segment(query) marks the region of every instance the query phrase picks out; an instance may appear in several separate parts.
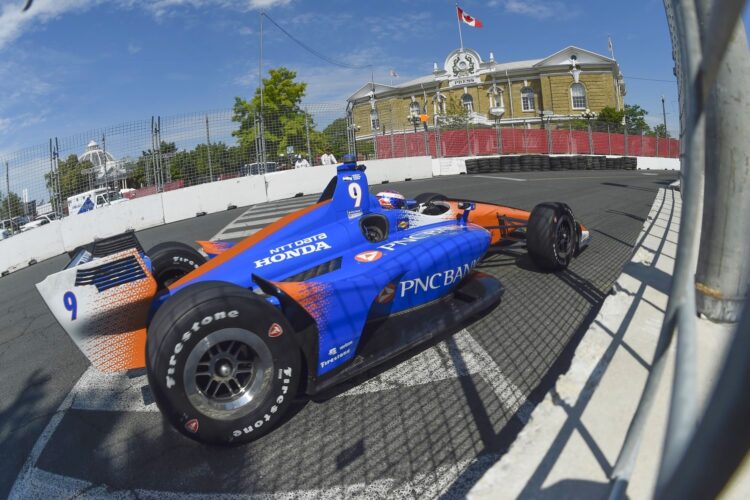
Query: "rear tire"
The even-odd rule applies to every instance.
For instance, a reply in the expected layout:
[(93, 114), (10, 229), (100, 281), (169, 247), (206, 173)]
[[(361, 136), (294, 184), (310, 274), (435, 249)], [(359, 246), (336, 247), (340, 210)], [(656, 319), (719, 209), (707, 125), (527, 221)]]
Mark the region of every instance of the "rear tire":
[(550, 271), (557, 271), (567, 268), (575, 253), (577, 242), (576, 226), (572, 211), (566, 204), (558, 202), (548, 202), (539, 204), (532, 210), (527, 229), (527, 247), (528, 253), (536, 265), (542, 269)]
[(147, 254), (151, 261), (152, 273), (157, 283), (159, 289), (165, 288), (206, 262), (206, 258), (191, 246), (184, 243), (171, 241), (158, 244), (150, 249)]
[(194, 440), (212, 444), (234, 444), (252, 441), (269, 432), (282, 419), (297, 391), (301, 377), (300, 352), (292, 337), (294, 331), (282, 314), (274, 307), (248, 290), (231, 284), (219, 282), (202, 282), (185, 288), (166, 301), (157, 312), (148, 330), (146, 351), (148, 380), (158, 407), (174, 428)]

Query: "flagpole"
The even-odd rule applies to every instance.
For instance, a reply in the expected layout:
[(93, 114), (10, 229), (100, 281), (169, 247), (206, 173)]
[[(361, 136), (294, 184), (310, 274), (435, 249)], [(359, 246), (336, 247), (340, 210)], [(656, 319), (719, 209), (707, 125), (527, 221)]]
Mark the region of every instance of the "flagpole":
[(611, 57), (613, 60), (615, 59), (614, 54), (614, 52), (612, 40), (610, 35), (608, 35), (608, 46), (611, 56)]
[(458, 11), (459, 7), (458, 8), (458, 4), (456, 1), (456, 11), (458, 27), (460, 42), (460, 49), (462, 53), (464, 49), (464, 48), (462, 36), (461, 21), (461, 19), (459, 19)]

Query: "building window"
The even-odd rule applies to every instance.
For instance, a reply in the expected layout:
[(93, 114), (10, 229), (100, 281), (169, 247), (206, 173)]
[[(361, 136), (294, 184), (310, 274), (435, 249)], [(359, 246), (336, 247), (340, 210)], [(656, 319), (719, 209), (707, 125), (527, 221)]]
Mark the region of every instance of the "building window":
[(413, 116), (418, 116), (420, 113), (420, 107), (418, 102), (413, 98), (409, 106), (410, 115)]
[(578, 83), (574, 83), (571, 87), (572, 105), (573, 109), (586, 109), (587, 105), (586, 98), (586, 92), (585, 88), (582, 84)]
[(446, 112), (446, 100), (444, 96), (439, 92), (437, 92), (433, 99), (434, 110), (434, 114), (439, 115), (444, 115)]
[(379, 116), (376, 109), (372, 108), (370, 112), (370, 119), (371, 127), (372, 131), (379, 130), (380, 126), (379, 120)]
[(470, 113), (474, 111), (473, 104), (473, 99), (471, 95), (467, 93), (461, 97), (462, 104), (466, 111)]
[(531, 111), (535, 111), (535, 97), (533, 89), (530, 87), (523, 87), (521, 91), (522, 111), (526, 112)]

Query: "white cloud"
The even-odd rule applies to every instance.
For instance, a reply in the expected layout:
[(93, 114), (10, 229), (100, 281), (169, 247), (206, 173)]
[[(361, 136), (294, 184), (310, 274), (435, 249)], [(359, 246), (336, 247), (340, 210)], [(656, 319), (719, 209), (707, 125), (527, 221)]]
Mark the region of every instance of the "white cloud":
[(211, 7), (232, 10), (246, 11), (251, 10), (265, 10), (289, 5), (293, 0), (245, 0), (241, 2), (229, 0), (113, 0), (109, 2), (102, 0), (35, 0), (28, 11), (22, 13), (21, 2), (6, 2), (0, 9), (0, 50), (5, 48), (12, 42), (29, 30), (54, 20), (68, 13), (86, 10), (106, 3), (122, 8), (141, 8), (149, 12), (157, 18), (175, 13), (178, 9)]
[(132, 55), (136, 54), (142, 50), (142, 46), (139, 45), (132, 42), (131, 41), (128, 45), (127, 49), (128, 53)]
[(569, 18), (577, 15), (577, 11), (562, 1), (554, 0), (492, 0), (489, 4), (490, 7), (501, 6), (509, 13), (523, 15), (541, 20), (555, 18)]
[(3, 48), (36, 24), (42, 24), (54, 19), (70, 11), (88, 9), (102, 0), (36, 0), (28, 11), (22, 12), (20, 2), (6, 3), (0, 11), (0, 48)]

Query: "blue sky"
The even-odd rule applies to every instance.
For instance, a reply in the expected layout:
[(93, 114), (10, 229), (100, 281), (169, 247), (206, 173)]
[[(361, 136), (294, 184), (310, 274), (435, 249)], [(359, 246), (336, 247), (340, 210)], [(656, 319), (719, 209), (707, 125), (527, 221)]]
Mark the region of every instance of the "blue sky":
[[(304, 0), (35, 0), (30, 12), (19, 14), (23, 0), (0, 0), (0, 154), (47, 141), (49, 137), (70, 135), (106, 125), (189, 112), (230, 108), (236, 95), (249, 97), (257, 85), (259, 12), (261, 8), (299, 38), (331, 58), (353, 65), (374, 64), (375, 81), (389, 82), (388, 69), (395, 68), (402, 81), (429, 73), (435, 60), (441, 65), (447, 53), (458, 46), (454, 2), (441, 0), (320, 1)], [(677, 128), (677, 100), (667, 28), (662, 0), (621, 1), (507, 0), (464, 0), (460, 6), (484, 23), (484, 29), (464, 28), (464, 43), (486, 57), (492, 49), (498, 62), (545, 57), (570, 44), (607, 54), (607, 34), (611, 34), (628, 89), (626, 103), (639, 104), (650, 112), (650, 124), (661, 122), (661, 94), (666, 96), (669, 129)], [(308, 82), (307, 103), (341, 102), (370, 78), (370, 71), (339, 68), (312, 57), (266, 22), (265, 33), (265, 70), (282, 64), (298, 72), (300, 79)], [(635, 77), (667, 81), (639, 80)]]

